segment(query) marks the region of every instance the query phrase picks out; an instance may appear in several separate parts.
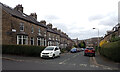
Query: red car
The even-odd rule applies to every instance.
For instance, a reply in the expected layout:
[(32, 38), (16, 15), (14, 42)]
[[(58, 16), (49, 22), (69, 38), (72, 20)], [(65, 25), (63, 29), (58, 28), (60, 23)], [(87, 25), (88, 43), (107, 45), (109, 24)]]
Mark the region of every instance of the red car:
[(87, 47), (84, 51), (84, 56), (94, 56), (95, 58), (95, 49), (92, 47)]

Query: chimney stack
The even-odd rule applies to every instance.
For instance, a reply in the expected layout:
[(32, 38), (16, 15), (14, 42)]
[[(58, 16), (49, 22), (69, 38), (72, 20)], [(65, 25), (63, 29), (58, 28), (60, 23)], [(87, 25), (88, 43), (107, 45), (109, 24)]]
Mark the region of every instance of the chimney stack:
[(60, 32), (63, 34), (64, 36), (64, 32)]
[(52, 29), (52, 24), (50, 22), (47, 26)]
[(21, 5), (19, 4), (13, 9), (19, 11), (23, 13), (23, 8), (21, 3)]
[(61, 33), (61, 30), (59, 28), (58, 32)]
[(46, 21), (45, 20), (41, 20), (40, 23), (41, 24), (42, 24), (46, 25)]
[(57, 28), (53, 28), (53, 30), (57, 31)]
[(30, 16), (37, 20), (37, 14), (35, 13), (31, 13)]

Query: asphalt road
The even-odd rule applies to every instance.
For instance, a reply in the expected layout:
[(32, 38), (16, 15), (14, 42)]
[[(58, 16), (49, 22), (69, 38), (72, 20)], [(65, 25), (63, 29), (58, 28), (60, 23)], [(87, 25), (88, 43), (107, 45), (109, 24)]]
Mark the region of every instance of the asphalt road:
[(104, 70), (104, 68), (98, 66), (93, 64), (91, 60), (90, 61), (90, 57), (86, 56), (83, 56), (83, 52), (80, 52), (76, 53), (65, 53), (61, 54), (61, 56), (54, 59), (42, 59), (38, 57), (16, 57), (17, 60), (9, 60), (3, 59), (2, 62), (2, 69), (5, 70)]

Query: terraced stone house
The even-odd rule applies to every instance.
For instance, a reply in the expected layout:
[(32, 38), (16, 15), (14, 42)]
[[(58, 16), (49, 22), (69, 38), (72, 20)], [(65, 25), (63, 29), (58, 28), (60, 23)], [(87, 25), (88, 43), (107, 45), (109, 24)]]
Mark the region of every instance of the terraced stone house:
[(37, 15), (36, 13), (32, 13), (29, 15), (25, 14), (24, 12), (24, 8), (20, 4), (18, 5), (14, 8), (12, 8), (8, 6), (1, 3), (0, 3), (2, 6), (2, 43), (5, 45), (27, 45), (44, 46), (49, 46), (53, 45), (62, 46), (63, 44), (63, 48), (67, 47), (70, 43), (72, 44), (73, 42), (68, 36), (67, 34), (62, 32), (56, 28), (52, 28), (52, 24), (47, 24), (46, 26), (46, 22), (45, 20), (37, 21)]

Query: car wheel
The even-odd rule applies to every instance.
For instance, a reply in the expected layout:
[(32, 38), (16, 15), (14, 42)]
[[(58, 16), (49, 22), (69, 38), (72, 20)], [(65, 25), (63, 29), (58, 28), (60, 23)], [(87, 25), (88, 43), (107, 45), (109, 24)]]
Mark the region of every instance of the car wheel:
[(55, 58), (55, 54), (54, 53), (52, 58), (54, 59)]

